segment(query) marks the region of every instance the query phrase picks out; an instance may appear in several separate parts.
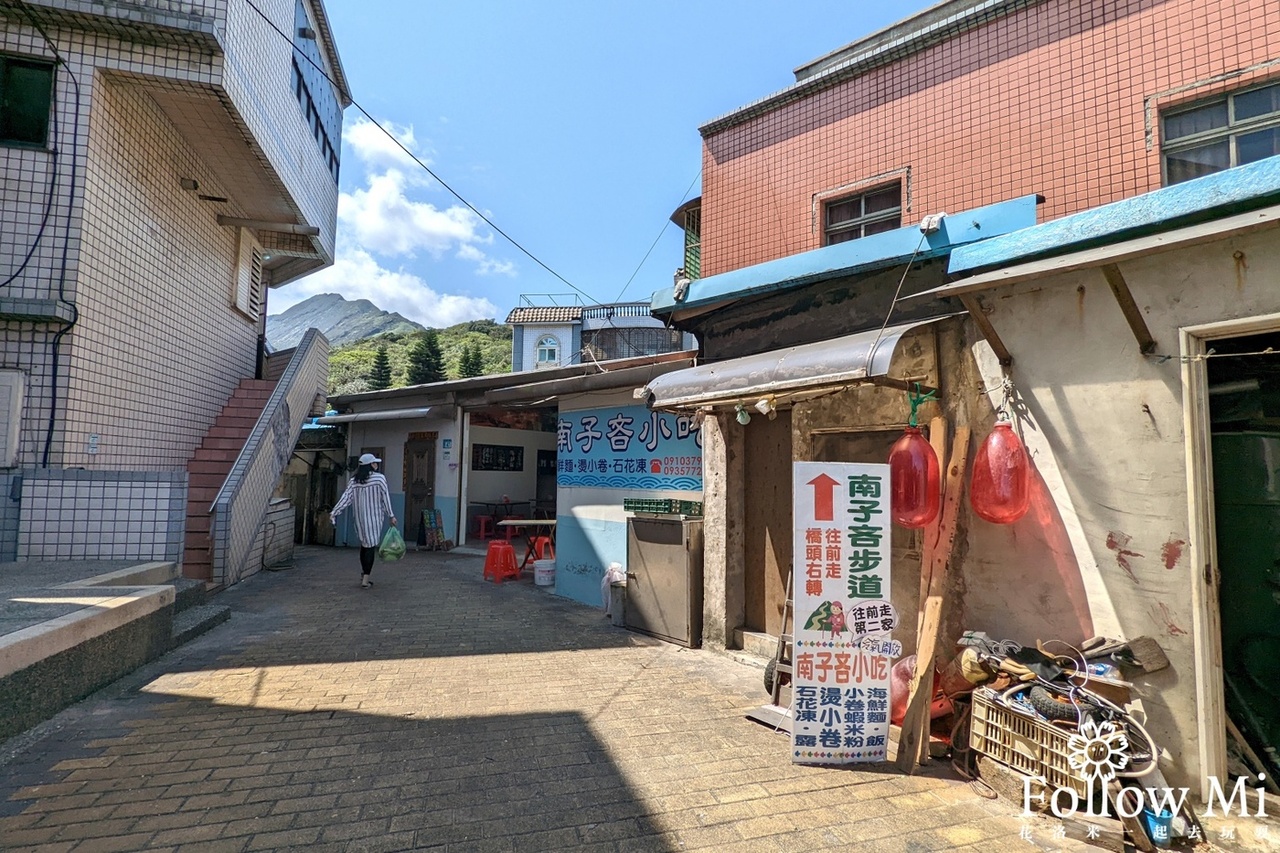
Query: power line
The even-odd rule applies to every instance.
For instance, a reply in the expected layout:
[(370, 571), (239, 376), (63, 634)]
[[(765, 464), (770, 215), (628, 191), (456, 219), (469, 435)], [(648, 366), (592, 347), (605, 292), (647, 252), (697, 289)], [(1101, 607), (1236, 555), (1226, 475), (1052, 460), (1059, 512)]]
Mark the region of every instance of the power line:
[[(409, 149), (392, 133), (372, 116), (359, 102), (352, 98), (351, 103), (368, 120), (389, 138), (393, 143), (451, 194), (496, 232), (521, 252), (561, 282), (594, 302), (595, 298), (569, 281), (508, 234), (439, 176), (423, 161)], [(340, 89), (336, 81), (319, 65), (304, 53), (293, 43), (293, 39), (279, 27), (251, 0), (245, 0), (248, 6), (264, 20), (268, 26), (289, 43), (296, 55), (301, 57), (321, 74), (336, 89)]]
[[(509, 235), (438, 175), (397, 137), (378, 121), (355, 99), (351, 97), (351, 103), (369, 122), (375, 126), (416, 164), (484, 222), (521, 252), (565, 285), (588, 299), (590, 303), (600, 304), (597, 299), (568, 280)], [(296, 46), (291, 36), (274, 23), (252, 0), (245, 0), (246, 4), (274, 31), (291, 46), (296, 56), (300, 56), (336, 89), (340, 89), (337, 83), (324, 68), (319, 65)], [(619, 300), (662, 237), (668, 224), (668, 219), (619, 294)], [(688, 196), (701, 174), (701, 165), (682, 198), (681, 205)], [(628, 346), (634, 351), (628, 331), (614, 326), (626, 336)]]
[[(635, 278), (653, 250), (655, 248), (671, 222), (668, 217), (653, 242), (614, 301), (619, 302), (622, 296)], [(677, 206), (683, 205), (702, 173), (701, 165)]]

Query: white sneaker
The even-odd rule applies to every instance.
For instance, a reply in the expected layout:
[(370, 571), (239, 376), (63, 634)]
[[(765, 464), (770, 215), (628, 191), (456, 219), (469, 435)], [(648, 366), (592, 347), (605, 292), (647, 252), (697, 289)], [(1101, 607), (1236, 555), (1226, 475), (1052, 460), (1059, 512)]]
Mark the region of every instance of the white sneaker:
[(361, 587), (366, 589), (372, 587), (372, 582), (367, 574), (362, 577)]

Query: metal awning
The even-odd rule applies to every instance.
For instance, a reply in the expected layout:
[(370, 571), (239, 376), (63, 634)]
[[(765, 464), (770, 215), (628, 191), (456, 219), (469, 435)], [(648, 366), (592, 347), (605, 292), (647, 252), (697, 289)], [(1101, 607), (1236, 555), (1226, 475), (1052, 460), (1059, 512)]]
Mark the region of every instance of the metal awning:
[(899, 340), (913, 329), (960, 315), (949, 314), (819, 342), (786, 348), (703, 365), (666, 374), (648, 383), (644, 390), (649, 407), (658, 409), (713, 406), (752, 401), (770, 395), (790, 395), (833, 388), (845, 385), (877, 384), (906, 388), (909, 382), (902, 378), (892, 378), (888, 375)]
[(375, 421), (409, 419), (426, 417), (430, 413), (435, 412), (437, 416), (452, 416), (451, 407), (431, 406), (425, 407), (360, 412), (327, 416), (317, 418), (315, 422), (319, 424), (334, 424), (361, 421)]

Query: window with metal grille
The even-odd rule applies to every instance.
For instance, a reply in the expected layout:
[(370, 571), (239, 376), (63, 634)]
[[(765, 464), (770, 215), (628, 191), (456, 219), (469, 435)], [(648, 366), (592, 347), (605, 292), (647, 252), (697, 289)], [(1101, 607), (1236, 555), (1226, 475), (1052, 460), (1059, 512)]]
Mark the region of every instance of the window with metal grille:
[(694, 207), (685, 212), (685, 234), (684, 267), (685, 275), (691, 279), (700, 279), (700, 235), (701, 213), (700, 208)]
[(48, 133), (52, 94), (54, 67), (53, 63), (0, 55), (0, 144), (23, 146), (45, 146), (48, 142)]
[(657, 328), (619, 328), (615, 327), (583, 332), (583, 347), (597, 360), (624, 358), (658, 354), (677, 351), (681, 348), (682, 338), (680, 331)]
[(1262, 159), (1280, 153), (1280, 82), (1229, 94), (1185, 108), (1177, 108), (1162, 114), (1162, 148), (1165, 185), (1171, 185)]
[(832, 245), (898, 228), (901, 224), (901, 183), (895, 183), (888, 186), (881, 186), (857, 195), (840, 198), (827, 203), (824, 210), (824, 231), (825, 245)]

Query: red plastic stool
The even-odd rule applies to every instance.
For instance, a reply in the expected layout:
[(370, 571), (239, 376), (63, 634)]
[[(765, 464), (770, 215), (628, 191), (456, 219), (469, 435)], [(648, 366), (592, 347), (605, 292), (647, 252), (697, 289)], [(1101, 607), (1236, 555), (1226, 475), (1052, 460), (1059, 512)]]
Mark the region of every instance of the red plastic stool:
[(492, 579), (496, 584), (508, 579), (518, 579), (520, 574), (514, 549), (509, 542), (494, 540), (489, 543), (483, 574), (483, 579)]
[(548, 559), (555, 559), (554, 546), (550, 537), (545, 535), (532, 537), (531, 546), (535, 555), (535, 559), (541, 560)]
[(492, 528), (493, 520), (489, 515), (479, 515), (475, 517), (477, 532), (477, 537), (482, 540), (488, 540), (494, 538), (494, 533)]

